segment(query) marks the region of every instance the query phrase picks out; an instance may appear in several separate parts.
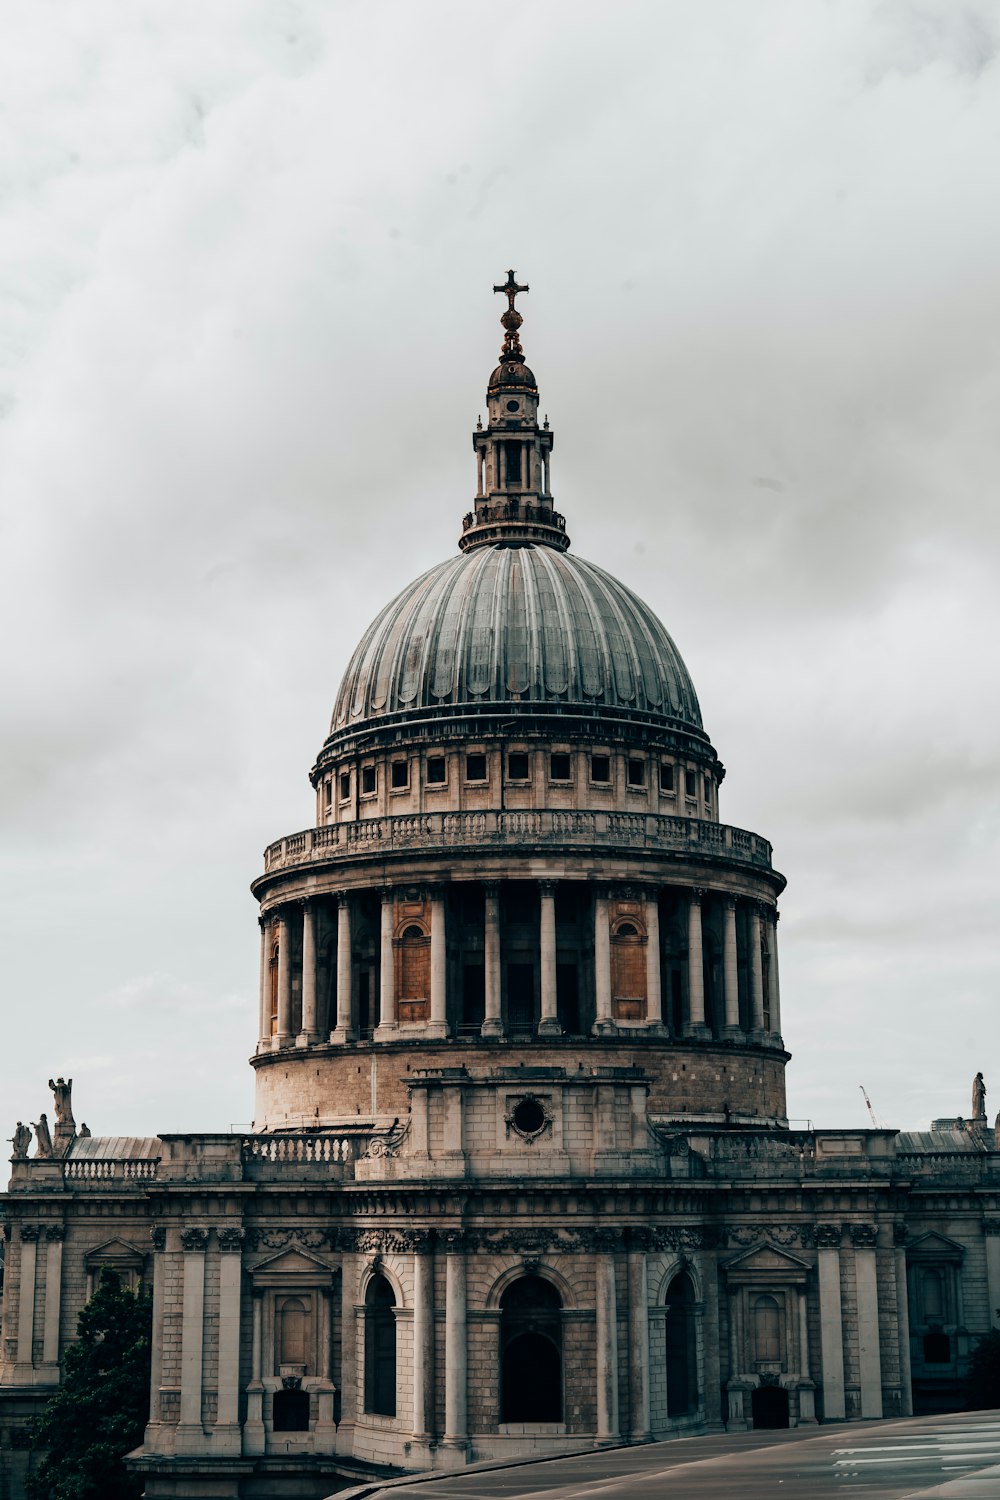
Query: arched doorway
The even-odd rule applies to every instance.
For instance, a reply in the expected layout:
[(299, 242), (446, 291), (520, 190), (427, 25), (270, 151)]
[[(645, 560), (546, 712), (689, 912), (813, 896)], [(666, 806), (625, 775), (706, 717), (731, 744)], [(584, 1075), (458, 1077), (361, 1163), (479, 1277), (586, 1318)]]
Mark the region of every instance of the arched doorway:
[(698, 1391), (695, 1303), (694, 1287), (687, 1272), (679, 1272), (671, 1281), (666, 1294), (666, 1324), (665, 1331), (667, 1387), (667, 1408), (669, 1417), (689, 1415), (697, 1411), (699, 1398)]
[(562, 1421), (562, 1303), (558, 1292), (552, 1284), (540, 1277), (529, 1275), (518, 1279), (505, 1290), (500, 1299), (501, 1316), (500, 1335), (501, 1354), (500, 1419), (503, 1423), (557, 1423)]
[(396, 1343), (395, 1296), (386, 1276), (377, 1273), (370, 1282), (366, 1296), (365, 1319), (365, 1407), (368, 1412), (392, 1417), (396, 1415)]
[(779, 1385), (762, 1385), (753, 1390), (751, 1399), (753, 1428), (768, 1429), (789, 1428), (789, 1393)]

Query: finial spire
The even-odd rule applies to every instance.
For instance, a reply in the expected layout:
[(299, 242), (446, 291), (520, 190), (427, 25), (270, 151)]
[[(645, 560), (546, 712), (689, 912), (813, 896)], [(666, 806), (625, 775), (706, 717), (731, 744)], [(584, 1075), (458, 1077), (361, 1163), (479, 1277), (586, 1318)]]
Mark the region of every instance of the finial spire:
[(528, 285), (517, 285), (514, 269), (509, 269), (506, 283), (493, 286), (494, 293), (506, 293), (508, 300), (508, 309), (502, 316), (500, 321), (505, 331), (504, 342), (500, 352), (500, 360), (522, 363), (525, 356), (517, 333), (524, 320), (515, 308), (516, 294), (529, 292)]

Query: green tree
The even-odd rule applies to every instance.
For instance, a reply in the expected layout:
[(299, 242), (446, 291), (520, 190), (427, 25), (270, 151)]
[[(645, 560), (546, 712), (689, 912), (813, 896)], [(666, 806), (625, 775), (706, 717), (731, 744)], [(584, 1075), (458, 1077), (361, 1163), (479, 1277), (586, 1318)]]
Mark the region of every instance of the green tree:
[(994, 1330), (981, 1337), (971, 1354), (967, 1378), (967, 1406), (975, 1410), (1000, 1408), (1000, 1331)]
[(79, 1314), (77, 1340), (65, 1353), (63, 1384), (31, 1427), (34, 1448), (46, 1450), (44, 1458), (26, 1483), (30, 1500), (138, 1500), (143, 1482), (126, 1471), (122, 1457), (141, 1443), (149, 1408), (151, 1301), (148, 1292), (132, 1293), (112, 1270), (103, 1270), (97, 1291)]

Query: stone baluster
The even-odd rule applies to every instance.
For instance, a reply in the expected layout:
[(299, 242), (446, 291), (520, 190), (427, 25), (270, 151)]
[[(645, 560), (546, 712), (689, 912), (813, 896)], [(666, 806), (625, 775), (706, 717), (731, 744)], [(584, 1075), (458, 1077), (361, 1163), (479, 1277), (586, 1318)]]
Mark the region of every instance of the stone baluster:
[(271, 1049), (271, 1004), (270, 981), (270, 923), (268, 918), (262, 915), (258, 919), (261, 934), (260, 949), (259, 1023), (258, 1034), (258, 1051)]
[(484, 952), (485, 1010), (481, 1033), (484, 1037), (502, 1037), (504, 1033), (501, 1010), (501, 960), (499, 886), (497, 882), (487, 882), (484, 887)]
[(838, 1225), (818, 1225), (815, 1231), (819, 1288), (821, 1368), (822, 1374), (824, 1420), (844, 1420), (846, 1412), (843, 1335), (842, 1318), (840, 1253), (841, 1231)]
[(191, 1227), (180, 1231), (183, 1253), (183, 1283), (182, 1306), (180, 1418), (176, 1434), (176, 1451), (191, 1453), (203, 1449), (205, 1436), (202, 1424), (205, 1279), (205, 1261), (208, 1232), (205, 1228)]
[(393, 933), (394, 929), (394, 895), (392, 889), (383, 889), (381, 894), (380, 929), (379, 1021), (375, 1034), (375, 1040), (389, 1040), (398, 1032), (396, 1003)]
[(443, 1441), (446, 1446), (465, 1450), (467, 1446), (467, 1300), (465, 1247), (462, 1233), (449, 1231), (445, 1233), (446, 1253), (445, 1364), (445, 1433)]
[(613, 1031), (615, 1026), (612, 1011), (611, 976), (611, 958), (608, 896), (606, 890), (599, 889), (594, 892), (594, 952), (596, 1017), (593, 1028), (595, 1034)]
[(688, 992), (689, 1002), (686, 1032), (688, 1036), (701, 1037), (708, 1035), (705, 1019), (704, 966), (702, 923), (702, 908), (703, 890), (695, 887), (690, 894), (688, 929)]
[(220, 1228), (218, 1238), (220, 1256), (219, 1287), (217, 1412), (213, 1435), (213, 1450), (232, 1455), (240, 1454), (239, 1400), (240, 1331), (243, 1229), (235, 1224)]
[(336, 1026), (330, 1037), (331, 1042), (338, 1043), (357, 1041), (357, 1029), (354, 1004), (352, 950), (352, 928), (350, 899), (347, 892), (339, 892), (337, 896), (337, 945)]
[(757, 903), (751, 903), (749, 910), (748, 929), (750, 996), (750, 1022), (751, 1034), (759, 1040), (764, 1034), (763, 983), (761, 944), (761, 921), (760, 908)]
[(435, 1038), (445, 1038), (448, 1034), (447, 999), (447, 941), (445, 892), (440, 888), (433, 888), (431, 896), (430, 989), (430, 1021), (426, 1031), (428, 1035)]
[(319, 1040), (317, 1016), (316, 908), (313, 901), (305, 900), (302, 904), (303, 930), (302, 951), (302, 1005), (301, 1028), (296, 1040), (296, 1046), (305, 1047)]
[(538, 1032), (540, 1036), (560, 1035), (562, 1031), (558, 1016), (555, 899), (555, 886), (554, 882), (542, 881), (540, 885), (540, 1017)]
[(655, 1032), (663, 1030), (660, 942), (658, 892), (648, 892), (644, 901), (644, 913), (647, 936), (646, 961), (646, 1022), (649, 1030)]
[(278, 944), (278, 1002), (277, 1031), (272, 1040), (274, 1048), (288, 1047), (292, 1041), (291, 1030), (292, 977), (291, 970), (291, 933), (287, 910), (281, 908), (275, 915)]
[(727, 895), (724, 899), (723, 916), (723, 971), (725, 1014), (725, 1036), (732, 1038), (740, 1036), (736, 915), (736, 897)]

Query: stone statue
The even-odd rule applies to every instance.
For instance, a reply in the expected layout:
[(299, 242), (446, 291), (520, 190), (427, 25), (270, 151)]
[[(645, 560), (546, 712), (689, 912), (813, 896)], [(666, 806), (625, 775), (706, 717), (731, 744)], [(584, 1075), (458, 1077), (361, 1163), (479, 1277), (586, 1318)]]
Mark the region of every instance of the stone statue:
[(975, 1120), (986, 1119), (986, 1106), (985, 1102), (986, 1090), (982, 1072), (977, 1072), (972, 1088), (972, 1115)]
[(52, 1140), (46, 1115), (43, 1111), (39, 1117), (39, 1121), (33, 1124), (36, 1142), (35, 1159), (50, 1158), (53, 1153)]
[(13, 1149), (13, 1158), (22, 1159), (26, 1158), (33, 1133), (29, 1127), (18, 1121), (13, 1135), (10, 1139)]
[(71, 1096), (72, 1092), (72, 1079), (66, 1080), (60, 1076), (55, 1082), (51, 1078), (47, 1083), (54, 1096), (55, 1121), (57, 1125), (74, 1125)]
[(91, 1136), (91, 1132), (86, 1122), (82, 1122), (79, 1128), (78, 1134), (79, 1138), (88, 1138)]

